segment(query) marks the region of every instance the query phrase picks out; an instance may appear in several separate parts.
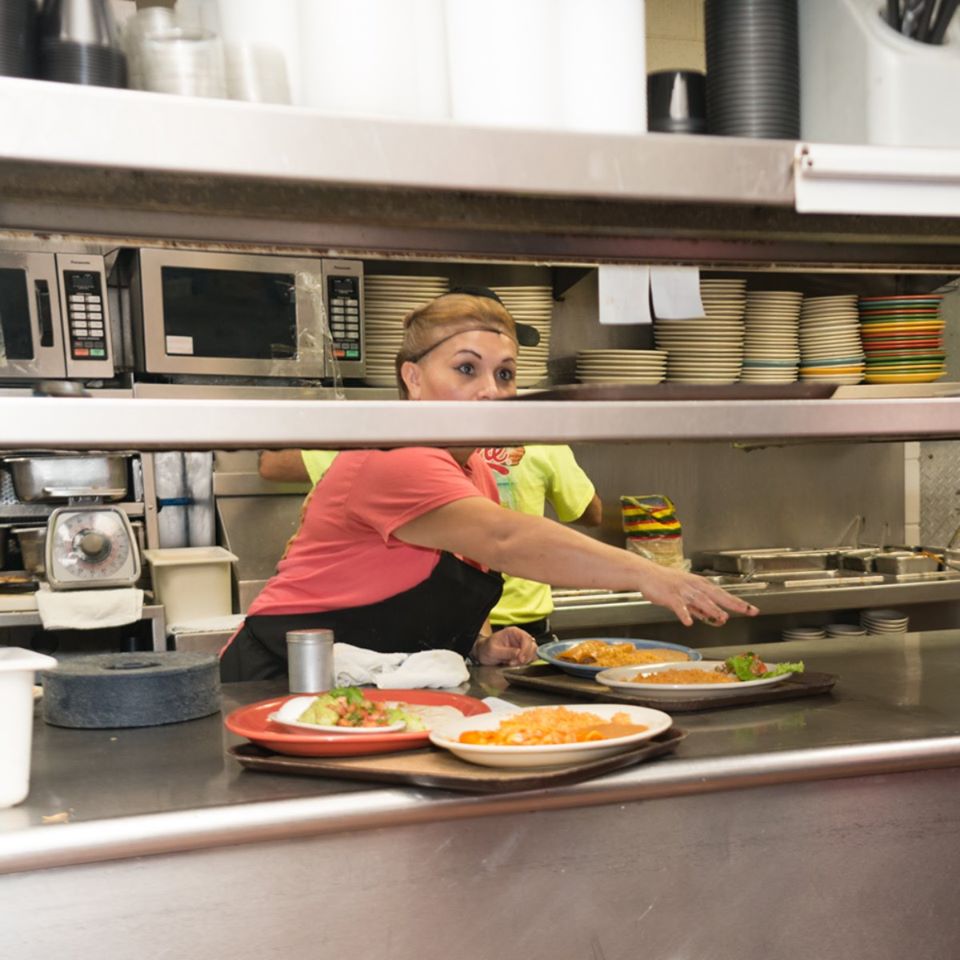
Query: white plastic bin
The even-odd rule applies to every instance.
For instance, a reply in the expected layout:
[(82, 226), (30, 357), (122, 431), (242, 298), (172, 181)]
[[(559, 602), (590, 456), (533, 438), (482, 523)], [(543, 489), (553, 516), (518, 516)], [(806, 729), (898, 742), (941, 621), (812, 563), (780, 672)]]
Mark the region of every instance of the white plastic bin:
[(0, 736), (0, 808), (10, 807), (23, 801), (29, 792), (29, 783), (34, 705), (32, 697), (35, 671), (55, 668), (58, 662), (53, 658), (23, 648), (0, 648), (0, 728), (3, 732)]
[(144, 557), (150, 565), (155, 599), (164, 606), (167, 625), (186, 623), (199, 619), (229, 615), (232, 611), (231, 566), (239, 558), (219, 546), (163, 548), (144, 551)]
[(797, 4), (800, 45), (801, 97), (801, 135), (804, 141), (901, 146), (960, 147), (960, 113), (950, 105), (960, 82), (960, 24), (952, 22), (943, 45), (932, 45), (901, 36), (880, 17), (885, 5), (877, 0), (802, 0)]

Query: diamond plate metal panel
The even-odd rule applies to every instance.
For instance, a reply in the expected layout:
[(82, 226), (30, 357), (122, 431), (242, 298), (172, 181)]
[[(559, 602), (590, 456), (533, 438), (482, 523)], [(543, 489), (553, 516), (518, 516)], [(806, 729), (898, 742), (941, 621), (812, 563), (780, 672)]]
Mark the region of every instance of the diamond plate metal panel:
[(955, 441), (925, 441), (921, 444), (920, 461), (920, 494), (921, 498), (920, 519), (921, 543), (928, 546), (945, 546), (960, 525), (960, 444)]

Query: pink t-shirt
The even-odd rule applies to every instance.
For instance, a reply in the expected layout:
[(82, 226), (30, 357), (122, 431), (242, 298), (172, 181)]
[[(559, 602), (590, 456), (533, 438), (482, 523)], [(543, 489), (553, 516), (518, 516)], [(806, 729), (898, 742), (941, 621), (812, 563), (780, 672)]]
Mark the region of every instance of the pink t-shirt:
[(308, 499), (300, 527), (278, 565), (277, 572), (250, 606), (247, 615), (286, 615), (345, 609), (378, 602), (413, 588), (431, 575), (441, 552), (404, 543), (392, 535), (396, 529), (437, 507), (465, 498), (483, 496), (499, 503), (495, 481), (485, 463), (475, 452), (462, 468), (445, 449), (415, 447), (341, 452)]

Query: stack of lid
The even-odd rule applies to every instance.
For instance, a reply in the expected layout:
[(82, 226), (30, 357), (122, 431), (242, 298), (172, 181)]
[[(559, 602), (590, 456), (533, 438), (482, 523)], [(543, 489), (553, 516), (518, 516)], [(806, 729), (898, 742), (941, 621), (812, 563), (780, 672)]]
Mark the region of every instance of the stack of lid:
[(654, 338), (657, 349), (668, 351), (666, 378), (668, 382), (722, 384), (733, 383), (740, 379), (743, 361), (744, 341), (744, 316), (746, 305), (746, 279), (707, 279), (701, 281), (700, 286), (705, 318), (673, 320), (656, 320), (654, 324)]
[(907, 632), (908, 626), (908, 616), (900, 611), (889, 609), (862, 610), (860, 617), (861, 625), (866, 628), (867, 632), (872, 635), (887, 634), (902, 634)]
[(667, 359), (667, 352), (662, 350), (618, 349), (590, 349), (577, 352), (576, 376), (579, 381), (585, 383), (621, 383), (656, 384), (664, 381)]
[(830, 382), (840, 384), (856, 384), (862, 380), (864, 371), (864, 355), (861, 341), (856, 295), (846, 295), (805, 298), (801, 306), (799, 329), (801, 364), (799, 372), (802, 380)]
[(790, 383), (797, 380), (800, 357), (798, 333), (800, 312), (803, 294), (795, 291), (748, 291), (746, 300), (744, 361), (741, 379), (745, 382), (770, 383)]
[(704, 22), (705, 32), (707, 121), (709, 133), (720, 135), (796, 139), (800, 136), (800, 96), (797, 0), (706, 0)]
[(539, 285), (492, 287), (515, 321), (535, 327), (541, 336), (538, 346), (519, 346), (517, 364), (517, 386), (530, 387), (548, 380), (548, 366), (553, 304), (552, 287)]
[(366, 275), (364, 282), (364, 331), (366, 348), (365, 383), (372, 386), (390, 387), (396, 385), (395, 359), (403, 338), (403, 318), (412, 310), (449, 291), (449, 281), (446, 277), (377, 275)]
[(941, 294), (922, 294), (904, 296), (860, 297), (860, 312), (861, 334), (866, 355), (866, 382), (871, 383), (918, 383), (935, 381), (945, 373), (945, 357), (943, 350), (943, 336), (944, 322), (940, 316)]

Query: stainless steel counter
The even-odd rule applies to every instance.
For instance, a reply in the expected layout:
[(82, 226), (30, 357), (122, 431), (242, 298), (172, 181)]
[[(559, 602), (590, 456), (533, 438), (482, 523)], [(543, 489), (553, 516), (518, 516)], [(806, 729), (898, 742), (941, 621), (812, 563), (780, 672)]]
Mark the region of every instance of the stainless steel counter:
[[(750, 590), (748, 584), (733, 591), (758, 607), (762, 616), (796, 613), (824, 612), (887, 606), (897, 606), (960, 601), (960, 575), (948, 574), (943, 579), (901, 583), (892, 582), (849, 586), (839, 583), (826, 587), (784, 587), (773, 585), (760, 589)], [(637, 594), (610, 593), (604, 597), (598, 593), (588, 601), (570, 595), (559, 601), (551, 618), (552, 628), (562, 631), (673, 622), (670, 612), (643, 599)]]
[[(374, 828), (387, 824), (496, 814), (505, 810), (572, 807), (794, 780), (798, 781), (940, 766), (960, 766), (960, 632), (768, 645), (763, 652), (770, 660), (803, 658), (810, 668), (835, 673), (842, 678), (833, 695), (760, 706), (678, 715), (675, 720), (692, 734), (672, 758), (593, 782), (537, 795), (474, 797), (431, 791), (368, 787), (340, 782), (246, 773), (223, 752), (236, 739), (224, 729), (219, 716), (183, 724), (135, 730), (78, 731), (36, 724), (31, 794), (21, 807), (0, 813), (0, 872), (256, 840), (274, 836)], [(469, 692), (474, 695), (501, 695), (520, 704), (548, 702), (548, 698), (507, 685), (495, 668), (477, 668)], [(224, 711), (283, 691), (279, 683), (228, 684), (224, 697)], [(66, 811), (70, 822), (52, 829), (43, 819)], [(723, 656), (726, 648), (710, 648), (711, 656)]]
[[(244, 772), (223, 753), (230, 742), (219, 717), (146, 730), (82, 732), (37, 725), (31, 795), (26, 803), (0, 815), (0, 894), (8, 916), (0, 932), (0, 951), (21, 960), (64, 954), (75, 960), (106, 956), (144, 960), (186, 956), (248, 960), (266, 953), (298, 955), (314, 946), (399, 957), (455, 954), (459, 957), (604, 956), (662, 958), (709, 955), (716, 960), (791, 960), (806, 957), (953, 957), (960, 932), (950, 879), (960, 861), (960, 824), (955, 799), (960, 783), (960, 632), (769, 646), (767, 657), (803, 657), (810, 668), (835, 672), (841, 679), (831, 696), (676, 716), (690, 734), (675, 755), (579, 786), (485, 798)], [(534, 703), (539, 698), (506, 687), (497, 669), (478, 670), (470, 691)], [(272, 684), (243, 684), (225, 690), (225, 709), (272, 694)], [(71, 822), (45, 825), (42, 819), (63, 812)]]

